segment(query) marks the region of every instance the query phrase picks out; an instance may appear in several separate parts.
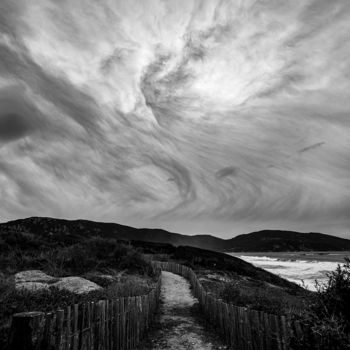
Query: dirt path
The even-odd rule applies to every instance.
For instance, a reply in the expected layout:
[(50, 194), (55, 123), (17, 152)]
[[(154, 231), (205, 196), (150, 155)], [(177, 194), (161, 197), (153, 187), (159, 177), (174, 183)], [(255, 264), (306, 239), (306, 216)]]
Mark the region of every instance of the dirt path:
[(209, 350), (226, 349), (215, 334), (204, 328), (203, 321), (198, 316), (198, 300), (192, 296), (189, 283), (181, 276), (168, 272), (162, 271), (161, 303), (154, 328), (149, 334), (147, 343), (142, 345), (139, 349), (160, 350), (168, 349), (173, 350)]

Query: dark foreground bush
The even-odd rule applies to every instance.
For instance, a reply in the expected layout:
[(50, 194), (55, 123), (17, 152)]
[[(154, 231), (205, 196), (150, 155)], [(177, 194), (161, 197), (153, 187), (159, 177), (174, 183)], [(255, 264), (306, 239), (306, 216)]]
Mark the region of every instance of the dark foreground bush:
[(304, 332), (302, 337), (292, 339), (292, 349), (299, 350), (341, 350), (350, 349), (350, 260), (346, 259), (344, 265), (339, 265), (336, 270), (328, 274), (328, 281), (324, 284), (317, 284), (317, 292), (307, 292), (302, 296), (297, 297), (284, 292), (279, 289), (274, 289), (268, 288), (262, 284), (255, 287), (251, 285), (247, 287), (239, 283), (225, 283), (217, 293), (224, 301), (238, 306), (242, 306), (278, 315), (286, 315), (293, 320), (299, 321)]
[(265, 312), (278, 315), (283, 315), (300, 314), (303, 304), (303, 298), (300, 296), (297, 297), (289, 294), (284, 290), (275, 288), (267, 288), (266, 286), (262, 285), (258, 287), (242, 288), (238, 283), (225, 283), (219, 293), (219, 297), (223, 299), (225, 302), (239, 306), (249, 307), (254, 310), (264, 311)]
[(23, 233), (17, 233), (9, 232), (0, 235), (0, 270), (7, 274), (13, 274), (22, 270), (35, 269), (39, 269), (56, 276), (62, 276), (76, 274), (82, 274), (91, 270), (100, 271), (112, 268), (115, 269), (125, 269), (133, 273), (148, 274), (152, 273), (151, 266), (135, 248), (121, 243), (114, 239), (109, 239), (98, 237), (93, 237), (79, 242), (67, 243), (47, 241), (45, 238)]
[(308, 300), (308, 306), (303, 315), (301, 321), (303, 325), (310, 329), (310, 333), (309, 337), (305, 336), (304, 339), (295, 339), (294, 349), (316, 349), (327, 350), (338, 349), (336, 350), (350, 349), (350, 260), (346, 257), (344, 265), (338, 265), (338, 268), (333, 272), (329, 273), (327, 283), (321, 285), (317, 284), (317, 292), (312, 294)]

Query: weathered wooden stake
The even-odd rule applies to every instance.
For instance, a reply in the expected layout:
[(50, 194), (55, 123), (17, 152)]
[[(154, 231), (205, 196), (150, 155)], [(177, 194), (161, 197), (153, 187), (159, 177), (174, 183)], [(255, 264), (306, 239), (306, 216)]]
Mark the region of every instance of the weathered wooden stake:
[(9, 340), (9, 350), (34, 350), (36, 345), (37, 344), (33, 344), (33, 329), (37, 329), (37, 325), (44, 314), (43, 312), (25, 312), (19, 313), (13, 315), (12, 323), (11, 328)]

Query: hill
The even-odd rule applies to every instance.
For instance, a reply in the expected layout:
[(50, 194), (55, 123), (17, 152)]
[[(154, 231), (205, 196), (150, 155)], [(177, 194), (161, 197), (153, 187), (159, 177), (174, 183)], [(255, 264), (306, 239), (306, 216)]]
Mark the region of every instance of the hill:
[[(22, 226), (20, 230), (0, 230), (0, 270), (5, 273), (14, 273), (27, 269), (38, 269), (52, 275), (60, 275), (85, 274), (89, 271), (96, 271), (113, 268), (127, 269), (144, 274), (148, 272), (147, 260), (151, 256), (156, 260), (174, 261), (188, 266), (196, 270), (215, 270), (221, 273), (225, 272), (253, 280), (272, 284), (279, 287), (295, 291), (302, 290), (297, 285), (269, 272), (257, 267), (241, 259), (219, 252), (188, 246), (176, 246), (166, 243), (147, 242), (140, 240), (119, 240), (108, 237), (99, 237), (90, 232), (89, 235), (71, 234), (66, 231), (59, 233), (56, 229), (54, 233), (42, 231), (24, 230)], [(141, 258), (139, 252), (143, 254)]]
[(37, 217), (22, 219), (0, 224), (0, 231), (12, 231), (33, 233), (53, 239), (56, 241), (78, 241), (83, 237), (98, 236), (123, 240), (153, 242), (157, 242), (179, 246), (191, 246), (199, 248), (220, 251), (244, 251), (248, 252), (275, 251), (315, 251), (350, 250), (350, 240), (319, 233), (304, 233), (289, 231), (265, 230), (237, 236), (231, 239), (223, 239), (209, 235), (199, 235), (189, 236), (171, 232), (161, 229), (135, 228), (128, 226), (112, 223), (103, 223), (85, 220), (67, 220), (51, 218)]
[(240, 235), (230, 240), (229, 246), (231, 251), (251, 251), (249, 252), (278, 251), (333, 251), (350, 250), (350, 240), (319, 233), (305, 233), (289, 231), (284, 231), (264, 230), (261, 231)]
[(69, 220), (41, 217), (33, 217), (29, 218), (16, 220), (0, 224), (0, 231), (10, 231), (33, 233), (43, 236), (50, 237), (55, 241), (60, 240), (66, 241), (69, 240), (78, 240), (83, 237), (99, 236), (124, 240), (154, 242), (167, 243), (176, 246), (182, 245), (198, 247), (199, 248), (217, 250), (223, 250), (226, 241), (216, 237), (208, 235), (203, 235), (189, 236), (170, 232), (160, 229), (153, 229), (143, 228), (139, 229), (132, 227), (114, 223), (103, 223), (85, 220)]

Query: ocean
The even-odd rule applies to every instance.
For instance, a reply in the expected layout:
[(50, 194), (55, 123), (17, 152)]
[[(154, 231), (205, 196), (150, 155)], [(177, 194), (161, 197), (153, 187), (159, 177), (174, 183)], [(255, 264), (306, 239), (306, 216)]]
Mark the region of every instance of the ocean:
[(227, 253), (230, 255), (235, 256), (266, 270), (305, 287), (310, 290), (316, 290), (315, 281), (316, 280), (321, 283), (327, 282), (327, 273), (335, 270), (338, 264), (344, 263), (344, 257), (346, 256), (350, 257), (350, 251), (335, 251), (333, 252), (271, 252), (249, 253), (243, 252)]

